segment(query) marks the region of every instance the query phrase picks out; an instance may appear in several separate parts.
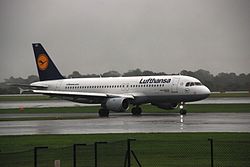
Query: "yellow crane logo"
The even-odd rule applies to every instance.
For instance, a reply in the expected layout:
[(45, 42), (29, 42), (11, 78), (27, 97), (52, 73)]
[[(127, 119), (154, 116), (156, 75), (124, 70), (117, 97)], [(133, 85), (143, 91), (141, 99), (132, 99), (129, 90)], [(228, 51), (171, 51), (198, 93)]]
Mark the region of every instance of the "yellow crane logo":
[(37, 62), (39, 69), (42, 70), (42, 71), (47, 69), (48, 67), (49, 61), (48, 57), (44, 54), (40, 54), (38, 57)]

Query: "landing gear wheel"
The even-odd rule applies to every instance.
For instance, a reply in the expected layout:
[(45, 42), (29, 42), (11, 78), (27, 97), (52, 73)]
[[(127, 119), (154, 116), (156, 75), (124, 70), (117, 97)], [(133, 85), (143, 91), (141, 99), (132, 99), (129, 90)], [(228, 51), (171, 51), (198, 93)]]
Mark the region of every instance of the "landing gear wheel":
[(99, 111), (99, 117), (108, 117), (109, 115), (109, 110), (101, 108)]
[(131, 111), (133, 116), (140, 116), (142, 112), (142, 109), (139, 107), (133, 107)]
[(187, 111), (185, 109), (181, 109), (180, 111), (180, 115), (186, 115)]

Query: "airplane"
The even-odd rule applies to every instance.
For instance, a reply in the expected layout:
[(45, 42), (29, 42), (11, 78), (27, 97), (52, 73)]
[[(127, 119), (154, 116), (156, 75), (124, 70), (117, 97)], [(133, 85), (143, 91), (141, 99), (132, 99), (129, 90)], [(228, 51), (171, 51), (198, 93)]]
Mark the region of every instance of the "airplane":
[(163, 109), (172, 109), (180, 107), (180, 114), (186, 114), (186, 110), (184, 106), (186, 102), (191, 102), (201, 100), (207, 98), (210, 94), (210, 90), (197, 79), (193, 77), (180, 75), (147, 76), (121, 77), (111, 77), (89, 78), (73, 78), (67, 79), (63, 76), (61, 74), (53, 62), (44, 48), (40, 43), (32, 43), (38, 72), (40, 81), (29, 84), (34, 93), (43, 94), (54, 97), (58, 97), (62, 99), (80, 103), (93, 104), (100, 104), (99, 115), (101, 117), (109, 117), (109, 111), (118, 112), (126, 112), (131, 104), (134, 107), (131, 109), (132, 115), (139, 116), (142, 112), (140, 105), (149, 103)]

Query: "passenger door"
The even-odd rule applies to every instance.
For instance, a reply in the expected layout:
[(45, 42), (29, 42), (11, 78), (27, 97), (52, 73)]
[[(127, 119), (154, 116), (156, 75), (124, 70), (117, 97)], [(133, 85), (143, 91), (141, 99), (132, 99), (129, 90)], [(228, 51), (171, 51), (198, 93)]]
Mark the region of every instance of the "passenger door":
[(171, 84), (171, 92), (174, 93), (178, 93), (178, 86), (180, 78), (173, 78)]
[(62, 81), (57, 81), (55, 90), (60, 90), (61, 85)]

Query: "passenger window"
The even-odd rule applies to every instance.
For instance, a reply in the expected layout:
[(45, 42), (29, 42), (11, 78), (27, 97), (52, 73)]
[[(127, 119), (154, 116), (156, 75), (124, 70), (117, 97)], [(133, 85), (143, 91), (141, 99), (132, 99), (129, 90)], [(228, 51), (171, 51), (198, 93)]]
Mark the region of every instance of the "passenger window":
[(190, 86), (190, 82), (187, 82), (186, 85), (186, 87)]
[(192, 82), (191, 81), (190, 86), (194, 86), (194, 83)]

